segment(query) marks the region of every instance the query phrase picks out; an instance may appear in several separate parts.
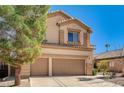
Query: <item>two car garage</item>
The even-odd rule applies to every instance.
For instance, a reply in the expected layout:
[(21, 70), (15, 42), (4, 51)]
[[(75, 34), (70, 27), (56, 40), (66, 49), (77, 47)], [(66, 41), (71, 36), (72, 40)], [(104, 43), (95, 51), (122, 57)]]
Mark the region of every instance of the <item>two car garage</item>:
[[(56, 59), (58, 58), (54, 59), (53, 57), (52, 62), (52, 75), (55, 76), (62, 76), (77, 75), (84, 75), (85, 73), (85, 61), (80, 59)], [(47, 58), (42, 58), (40, 59), (39, 59), (34, 63), (31, 65), (31, 76), (48, 76), (49, 70), (49, 59)]]

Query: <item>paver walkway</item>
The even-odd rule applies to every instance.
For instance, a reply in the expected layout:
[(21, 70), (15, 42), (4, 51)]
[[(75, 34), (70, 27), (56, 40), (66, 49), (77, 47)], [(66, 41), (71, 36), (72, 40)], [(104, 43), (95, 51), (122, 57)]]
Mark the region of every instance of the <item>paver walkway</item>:
[(32, 87), (120, 87), (122, 86), (109, 82), (105, 81), (101, 79), (98, 79), (93, 76), (62, 76), (58, 77), (31, 77), (30, 79), (30, 83)]

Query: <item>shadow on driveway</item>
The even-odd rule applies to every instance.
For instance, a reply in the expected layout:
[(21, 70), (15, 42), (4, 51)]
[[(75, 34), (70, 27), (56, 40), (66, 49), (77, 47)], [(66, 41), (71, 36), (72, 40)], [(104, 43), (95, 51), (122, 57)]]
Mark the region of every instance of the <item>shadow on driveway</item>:
[(88, 78), (82, 77), (77, 79), (80, 81), (86, 81), (95, 80), (92, 78)]

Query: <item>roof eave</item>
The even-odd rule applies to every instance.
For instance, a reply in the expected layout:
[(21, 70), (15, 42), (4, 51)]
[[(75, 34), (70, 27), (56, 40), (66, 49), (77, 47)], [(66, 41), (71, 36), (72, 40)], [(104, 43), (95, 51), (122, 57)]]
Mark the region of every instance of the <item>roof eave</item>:
[(65, 11), (60, 10), (58, 11), (50, 12), (48, 13), (48, 17), (49, 17), (53, 16), (57, 14), (61, 14), (68, 18), (68, 19), (71, 18), (73, 18), (64, 12)]
[(76, 19), (72, 19), (70, 20), (64, 21), (56, 24), (60, 25), (64, 25), (65, 23), (69, 23), (70, 21), (74, 22), (72, 21), (77, 21), (82, 27), (83, 28), (86, 30), (88, 31), (86, 32), (92, 33), (92, 30), (86, 25), (80, 21)]

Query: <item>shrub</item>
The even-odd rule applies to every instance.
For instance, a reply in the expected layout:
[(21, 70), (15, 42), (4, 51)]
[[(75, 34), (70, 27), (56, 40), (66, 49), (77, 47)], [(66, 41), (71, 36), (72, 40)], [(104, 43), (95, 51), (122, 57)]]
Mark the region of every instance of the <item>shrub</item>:
[(104, 72), (103, 73), (104, 76), (108, 74), (107, 71), (108, 73), (108, 60), (104, 60), (100, 61), (98, 64), (97, 62), (98, 71)]
[(96, 70), (98, 69), (93, 69), (92, 71), (92, 75), (96, 75), (98, 71)]

